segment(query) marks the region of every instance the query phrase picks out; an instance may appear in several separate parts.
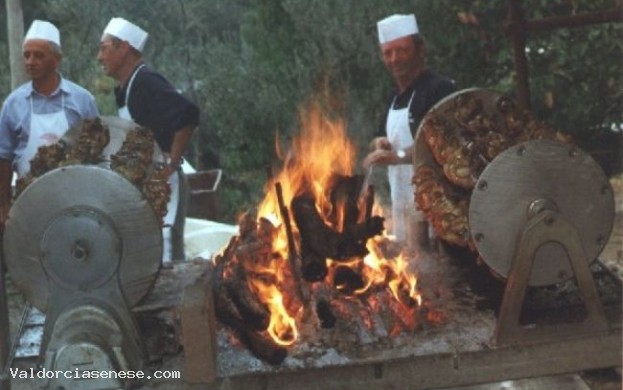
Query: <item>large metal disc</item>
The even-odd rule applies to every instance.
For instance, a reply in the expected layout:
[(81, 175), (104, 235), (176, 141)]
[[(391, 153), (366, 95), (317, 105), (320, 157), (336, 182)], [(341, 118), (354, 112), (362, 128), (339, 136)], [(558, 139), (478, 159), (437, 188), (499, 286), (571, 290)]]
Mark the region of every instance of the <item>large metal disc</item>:
[(83, 291), (96, 288), (116, 277), (128, 303), (132, 307), (148, 292), (158, 275), (162, 251), (162, 237), (159, 223), (152, 208), (139, 190), (123, 177), (112, 171), (97, 166), (81, 165), (71, 165), (51, 171), (41, 176), (26, 188), (12, 206), (4, 235), (4, 248), (8, 270), (15, 284), (38, 309), (46, 311), (50, 287), (56, 286), (72, 291)]
[[(530, 218), (531, 207), (544, 205), (554, 209), (577, 229), (589, 263), (595, 260), (604, 247), (612, 230), (614, 215), (614, 204), (613, 191), (605, 174), (591, 157), (574, 146), (546, 140), (533, 140), (509, 148), (495, 158), (486, 168), (480, 176), (471, 197), (469, 211), (470, 234), (480, 254), (491, 269), (503, 277), (508, 276), (518, 237)], [(559, 243), (549, 242), (540, 247), (536, 253), (529, 284), (535, 286), (549, 285), (569, 279), (573, 274), (566, 252)]]

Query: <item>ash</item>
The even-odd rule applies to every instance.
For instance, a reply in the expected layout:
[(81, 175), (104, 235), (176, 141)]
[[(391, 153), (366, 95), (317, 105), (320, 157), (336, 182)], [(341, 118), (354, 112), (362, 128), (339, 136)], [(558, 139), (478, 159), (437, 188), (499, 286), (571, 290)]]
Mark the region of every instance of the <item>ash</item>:
[[(347, 317), (337, 316), (335, 327), (324, 329), (314, 313), (300, 321), (299, 340), (292, 346), (288, 347), (288, 356), (280, 365), (271, 365), (257, 358), (240, 342), (227, 327), (220, 325), (217, 332), (218, 342), (218, 376), (223, 377), (262, 372), (271, 373), (303, 369), (364, 363), (427, 355), (466, 352), (493, 348), (492, 337), (495, 325), (495, 317), (492, 309), (482, 307), (480, 295), (476, 294), (465, 280), (460, 261), (437, 253), (427, 253), (417, 259), (412, 259), (411, 264), (417, 269), (419, 288), (423, 298), (426, 318), (419, 321), (415, 329), (393, 335), (381, 315), (364, 315), (373, 311), (366, 309), (367, 303), (362, 300), (342, 300), (339, 304), (345, 306), (345, 310), (350, 312)], [(372, 299), (380, 297), (386, 292), (377, 292)]]

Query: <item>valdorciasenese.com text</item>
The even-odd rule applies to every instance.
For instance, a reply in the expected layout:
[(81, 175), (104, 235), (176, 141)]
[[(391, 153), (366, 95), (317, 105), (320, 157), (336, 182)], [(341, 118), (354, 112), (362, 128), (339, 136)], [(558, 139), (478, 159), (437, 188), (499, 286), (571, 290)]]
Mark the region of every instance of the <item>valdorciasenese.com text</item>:
[(178, 371), (156, 371), (152, 373), (146, 373), (143, 371), (124, 371), (104, 370), (100, 371), (96, 370), (48, 370), (44, 368), (39, 370), (32, 368), (24, 370), (17, 368), (9, 368), (9, 376), (14, 379), (104, 379), (180, 379), (182, 374)]

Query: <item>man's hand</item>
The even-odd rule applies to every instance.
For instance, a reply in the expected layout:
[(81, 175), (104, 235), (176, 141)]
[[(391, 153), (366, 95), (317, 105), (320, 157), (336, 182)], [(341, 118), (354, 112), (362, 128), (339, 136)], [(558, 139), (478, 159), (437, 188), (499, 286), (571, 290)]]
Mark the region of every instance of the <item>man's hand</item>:
[(394, 165), (403, 163), (401, 159), (397, 156), (396, 151), (393, 150), (377, 149), (368, 154), (364, 159), (362, 163), (364, 170), (366, 170), (372, 165)]
[(165, 167), (155, 172), (154, 177), (159, 179), (162, 180), (168, 181), (169, 176), (172, 174), (176, 171), (176, 167), (170, 165), (166, 165)]
[(371, 141), (370, 145), (370, 149), (371, 151), (380, 150), (391, 150), (392, 148), (390, 143), (387, 137), (376, 137)]

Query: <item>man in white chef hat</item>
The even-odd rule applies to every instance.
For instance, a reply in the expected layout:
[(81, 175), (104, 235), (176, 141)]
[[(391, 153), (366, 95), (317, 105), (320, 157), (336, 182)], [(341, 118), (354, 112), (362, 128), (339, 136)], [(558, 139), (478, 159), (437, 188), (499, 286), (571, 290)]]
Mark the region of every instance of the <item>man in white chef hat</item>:
[(396, 89), (388, 100), (386, 109), (376, 136), (371, 143), (371, 151), (363, 160), (363, 167), (367, 170), (376, 165), (387, 165), (392, 207), (392, 232), (397, 241), (405, 242), (421, 252), (426, 247), (428, 240), (428, 227), (421, 213), (415, 209), (414, 196), (414, 188), (412, 184), (413, 168), (414, 138), (419, 125), (427, 111), (438, 101), (456, 90), (454, 81), (426, 69), (426, 45), (419, 31), (417, 20), (413, 14), (394, 14), (377, 22), (378, 38), (383, 61), (394, 81)]
[(11, 202), (11, 180), (14, 170), (20, 178), (30, 172), (30, 161), (36, 154), (38, 147), (54, 143), (60, 139), (68, 129), (80, 120), (99, 116), (94, 97), (84, 88), (62, 77), (58, 70), (62, 59), (61, 43), (59, 30), (50, 22), (41, 20), (34, 20), (25, 36), (23, 44), (23, 55), (26, 72), (31, 80), (17, 88), (5, 99), (0, 116), (0, 230), (4, 225)]
[(148, 66), (144, 61), (142, 54), (149, 34), (138, 26), (120, 17), (113, 17), (102, 33), (97, 57), (105, 74), (117, 80), (118, 84), (114, 90), (119, 116), (137, 123), (152, 130), (156, 141), (166, 157), (166, 165), (162, 173), (163, 177), (167, 178), (171, 187), (171, 199), (167, 206), (167, 214), (164, 219), (163, 238), (163, 266), (171, 266), (172, 262), (184, 259), (183, 238), (183, 229), (187, 206), (188, 196), (185, 188), (187, 184), (182, 170), (183, 154), (194, 130), (199, 125), (199, 109), (195, 104), (185, 97), (163, 76)]

